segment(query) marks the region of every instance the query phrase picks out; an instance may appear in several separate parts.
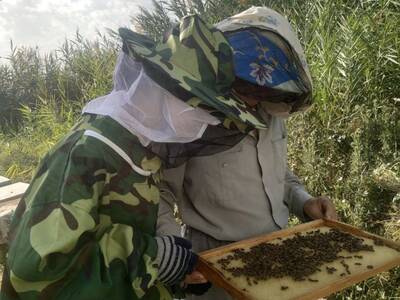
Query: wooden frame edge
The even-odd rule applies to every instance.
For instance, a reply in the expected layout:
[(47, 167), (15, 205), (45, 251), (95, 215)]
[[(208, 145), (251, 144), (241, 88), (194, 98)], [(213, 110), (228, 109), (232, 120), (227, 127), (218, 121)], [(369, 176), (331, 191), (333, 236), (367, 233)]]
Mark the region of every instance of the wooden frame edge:
[(247, 300), (252, 299), (247, 295), (245, 294), (234, 286), (228, 281), (225, 278), (219, 271), (211, 266), (210, 265), (207, 261), (200, 257), (198, 262), (197, 269), (200, 273), (205, 274), (207, 274), (207, 279), (213, 284), (221, 288), (222, 288), (228, 293), (235, 299), (240, 300)]

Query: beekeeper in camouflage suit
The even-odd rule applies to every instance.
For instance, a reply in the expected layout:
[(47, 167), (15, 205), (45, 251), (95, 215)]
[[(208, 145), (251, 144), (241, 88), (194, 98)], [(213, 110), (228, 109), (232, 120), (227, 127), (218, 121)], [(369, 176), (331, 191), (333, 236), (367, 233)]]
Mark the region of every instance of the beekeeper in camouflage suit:
[[(114, 89), (110, 94), (92, 101), (84, 108), (81, 120), (43, 159), (27, 191), (16, 210), (11, 226), (9, 251), (3, 277), (1, 292), (1, 300), (29, 300), (34, 299), (81, 300), (172, 299), (174, 293), (203, 293), (209, 286), (195, 269), (197, 255), (191, 251), (190, 242), (175, 235), (156, 233), (156, 228), (162, 171), (166, 167), (178, 167), (193, 157), (215, 154), (234, 147), (257, 130), (267, 130), (271, 125), (260, 113), (231, 91), (235, 81), (234, 54), (229, 42), (220, 31), (207, 25), (197, 16), (188, 16), (172, 29), (159, 44), (146, 37), (126, 29), (119, 30), (124, 46), (118, 60), (114, 78)], [(310, 81), (304, 76), (299, 80), (302, 97), (288, 98), (288, 106), (293, 103), (294, 111), (310, 105)]]
[[(158, 225), (158, 233), (179, 235), (181, 227), (175, 222), (174, 205), (178, 203), (180, 218), (186, 226), (185, 237), (192, 242), (194, 252), (202, 251), (236, 241), (279, 230), (287, 226), (289, 213), (292, 212), (302, 220), (322, 218), (337, 219), (336, 212), (330, 200), (325, 197), (313, 197), (306, 192), (296, 176), (287, 167), (287, 158), (286, 154), (287, 138), (284, 121), (292, 112), (304, 110), (310, 103), (311, 95), (311, 77), (300, 42), (285, 18), (273, 10), (263, 7), (253, 7), (241, 13), (218, 23), (215, 27), (223, 32), (233, 51), (235, 78), (232, 85), (233, 94), (248, 104), (253, 110), (262, 126), (254, 124), (246, 136), (228, 150), (211, 155), (197, 156), (189, 159), (178, 167), (166, 170), (161, 189), (161, 198)], [(202, 299), (217, 300), (232, 299), (222, 290), (214, 287), (202, 296), (190, 295), (187, 299)]]

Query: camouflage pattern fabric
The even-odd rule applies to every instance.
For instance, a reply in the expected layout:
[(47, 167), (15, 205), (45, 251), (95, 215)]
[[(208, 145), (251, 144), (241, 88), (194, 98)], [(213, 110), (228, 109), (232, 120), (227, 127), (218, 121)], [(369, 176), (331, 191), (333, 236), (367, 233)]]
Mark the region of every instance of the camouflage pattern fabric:
[(147, 74), (162, 87), (184, 101), (188, 101), (195, 96), (205, 105), (217, 110), (230, 119), (244, 123), (254, 128), (265, 129), (266, 125), (261, 116), (244, 102), (231, 93), (231, 87), (235, 77), (234, 71), (232, 50), (228, 42), (220, 31), (208, 25), (197, 15), (191, 15), (183, 18), (165, 37), (162, 43), (157, 44), (149, 38), (134, 32), (126, 28), (121, 28), (119, 32), (124, 42), (124, 51), (129, 55), (142, 62)]
[[(1, 300), (21, 300), (42, 299), (73, 300), (108, 299), (118, 300), (139, 299), (171, 299), (170, 289), (157, 281), (158, 267), (153, 263), (158, 249), (154, 238), (159, 198), (160, 160), (140, 144), (137, 138), (109, 117), (93, 115), (84, 115), (82, 121), (74, 127), (72, 131), (46, 155), (17, 209), (11, 225), (11, 241), (1, 291)], [(132, 169), (132, 165), (112, 148), (98, 139), (83, 134), (88, 130), (98, 133), (122, 149), (136, 166), (151, 175), (142, 175)]]

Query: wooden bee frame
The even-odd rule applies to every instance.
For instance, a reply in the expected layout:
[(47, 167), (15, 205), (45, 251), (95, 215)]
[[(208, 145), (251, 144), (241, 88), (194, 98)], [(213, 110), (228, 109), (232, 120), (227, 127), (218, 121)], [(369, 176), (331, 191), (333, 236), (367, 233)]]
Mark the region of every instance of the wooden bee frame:
[[(222, 273), (212, 264), (208, 259), (222, 256), (238, 248), (250, 247), (262, 243), (289, 236), (312, 229), (317, 229), (324, 226), (338, 229), (356, 236), (371, 239), (378, 243), (400, 251), (400, 243), (385, 239), (381, 237), (361, 230), (347, 224), (335, 221), (321, 219), (290, 228), (246, 240), (237, 242), (201, 253), (198, 266), (198, 270), (205, 275), (206, 278), (215, 285), (224, 289), (235, 299), (254, 300), (251, 298), (224, 277)], [(312, 300), (327, 296), (375, 275), (378, 273), (388, 270), (396, 266), (400, 265), (400, 252), (398, 257), (381, 265), (373, 266), (369, 266), (366, 270), (361, 273), (347, 276), (321, 288), (321, 287), (301, 296), (293, 298), (293, 300)]]

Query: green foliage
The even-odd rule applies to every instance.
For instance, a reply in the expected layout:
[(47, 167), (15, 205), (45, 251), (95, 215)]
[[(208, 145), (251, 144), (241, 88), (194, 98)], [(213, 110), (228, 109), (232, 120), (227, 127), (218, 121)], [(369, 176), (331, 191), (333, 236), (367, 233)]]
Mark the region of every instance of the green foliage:
[[(248, 0), (167, 0), (154, 2), (155, 11), (142, 9), (134, 19), (140, 30), (160, 40), (163, 31), (180, 16), (190, 13), (199, 13), (211, 24), (254, 5), (266, 5), (286, 15), (299, 35), (304, 46), (314, 80), (314, 106), (307, 113), (295, 115), (288, 122), (290, 137), (290, 165), (303, 180), (311, 193), (328, 195), (334, 200), (343, 221), (390, 238), (400, 241), (400, 74), (400, 6), (398, 2), (389, 0)], [(57, 52), (41, 57), (36, 49), (21, 48), (13, 50), (9, 64), (0, 66), (0, 123), (3, 129), (0, 133), (0, 173), (16, 179), (28, 181), (40, 158), (75, 122), (84, 103), (91, 99), (109, 92), (117, 47), (114, 40), (102, 36), (95, 42), (86, 41), (78, 33), (75, 40), (66, 42)], [(368, 280), (330, 297), (330, 299), (385, 299), (400, 295), (400, 270), (397, 269)]]
[(11, 54), (8, 58), (8, 65), (0, 65), (0, 127), (4, 129), (11, 128), (15, 129), (20, 125), (23, 117), (20, 108), (25, 105), (35, 110), (36, 106), (43, 105), (42, 101), (54, 100), (55, 108), (65, 102), (69, 102), (78, 112), (84, 102), (109, 91), (112, 83), (110, 76), (114, 67), (117, 45), (113, 39), (100, 34), (96, 41), (87, 41), (77, 32), (74, 40), (67, 41), (56, 51), (41, 57), (37, 48), (12, 48)]
[(0, 154), (0, 173), (11, 178), (29, 181), (30, 178), (40, 159), (72, 126), (75, 122), (78, 115), (74, 110), (73, 106), (66, 104), (55, 104), (54, 100), (44, 101), (34, 110), (27, 106), (22, 106), (20, 110), (22, 119), (26, 125), (18, 131), (11, 131), (6, 135), (0, 136), (0, 146), (2, 150)]
[[(116, 60), (117, 46), (114, 40), (109, 37), (99, 35), (96, 41), (85, 40), (78, 32), (74, 40), (65, 42), (60, 49), (43, 57), (40, 56), (37, 49), (27, 48), (14, 49), (9, 59), (9, 64), (0, 67), (0, 82), (6, 82), (0, 86), (0, 124), (2, 129), (0, 133), (0, 174), (16, 179), (28, 182), (41, 157), (65, 134), (76, 121), (84, 104), (89, 100), (108, 93), (112, 87), (112, 74)], [(7, 77), (7, 81), (1, 80)]]
[(2, 65), (0, 69), (0, 99), (1, 103), (0, 120), (0, 125), (9, 124), (14, 124), (19, 121), (19, 115), (16, 105), (17, 104), (33, 105), (35, 101), (34, 96), (38, 93), (39, 87), (39, 80), (44, 79), (40, 77), (41, 70), (40, 59), (37, 49), (29, 48), (25, 48), (17, 49), (12, 47), (12, 53), (9, 60), (9, 65)]
[(199, 14), (206, 21), (210, 23), (214, 23), (223, 19), (224, 17), (240, 11), (240, 8), (245, 7), (244, 5), (240, 4), (240, 1), (234, 0), (215, 1), (193, 0), (167, 0), (161, 1), (151, 0), (155, 9), (151, 10), (140, 6), (140, 12), (132, 19), (139, 30), (157, 41), (161, 40), (165, 32), (178, 20), (184, 16), (190, 14)]
[(162, 38), (163, 34), (167, 29), (171, 27), (171, 22), (165, 2), (166, 1), (160, 1), (152, 0), (154, 11), (150, 11), (143, 7), (139, 7), (140, 13), (133, 18), (133, 22), (136, 23), (139, 30), (150, 36), (155, 40), (158, 41)]

